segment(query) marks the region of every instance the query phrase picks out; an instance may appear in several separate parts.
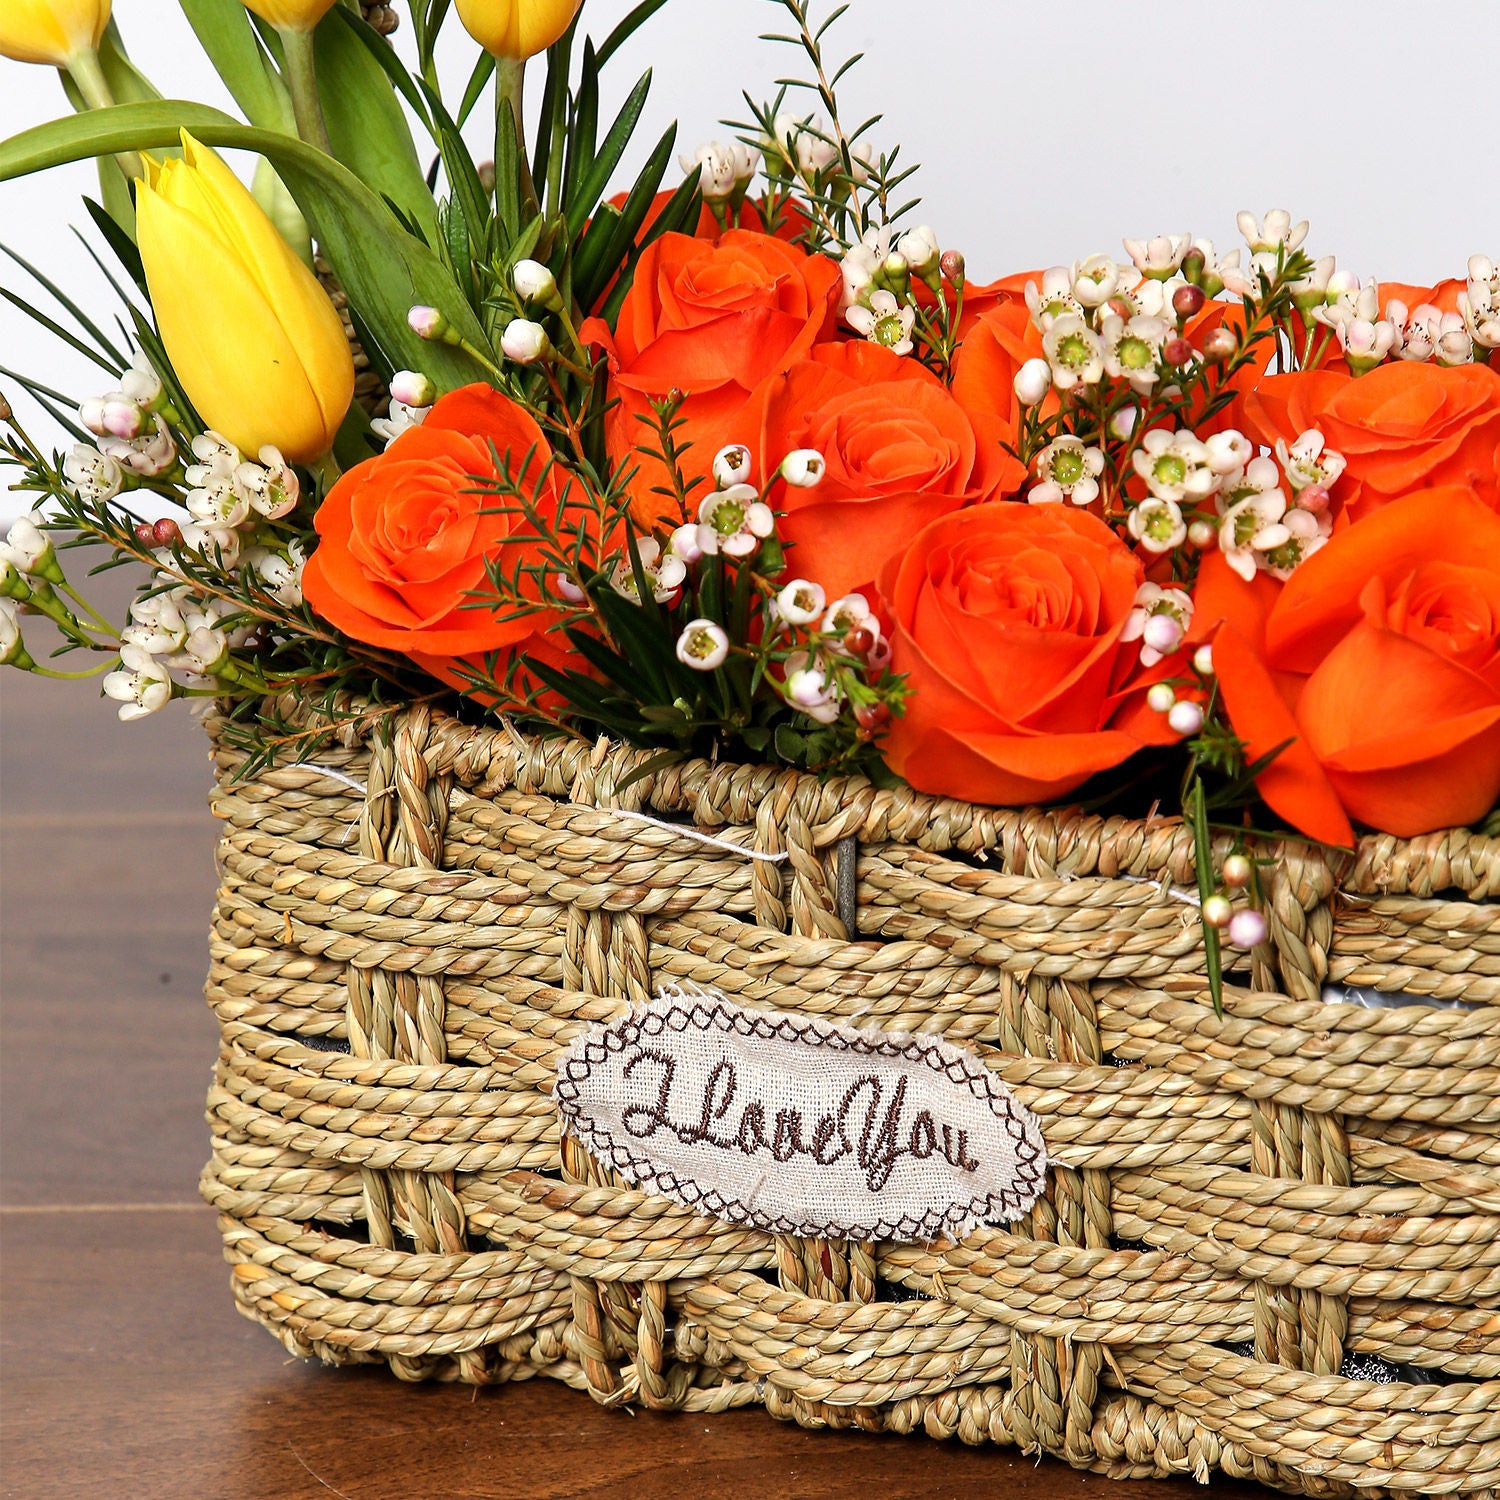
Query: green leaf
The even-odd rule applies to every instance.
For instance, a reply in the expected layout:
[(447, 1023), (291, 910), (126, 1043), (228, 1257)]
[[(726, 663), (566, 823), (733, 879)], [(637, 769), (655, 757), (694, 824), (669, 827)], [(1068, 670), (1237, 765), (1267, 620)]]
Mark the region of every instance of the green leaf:
[(359, 15), (337, 5), (315, 33), (315, 61), (324, 116), (335, 155), (370, 187), (390, 200), (425, 230), (436, 228), (434, 201), (428, 189), (406, 119), (387, 74), (356, 32), (370, 29)]
[(483, 95), (487, 84), (494, 75), (495, 67), (495, 59), (490, 53), (484, 51), (475, 66), (463, 95), (457, 115), (457, 122), (461, 126), (465, 123)]
[(199, 41), (239, 108), (253, 126), (293, 133), (294, 124), (290, 100), (278, 73), (262, 47), (242, 0), (178, 0)]
[(7, 246), (0, 244), (0, 251), (24, 270), (64, 308), (77, 324), (94, 342), (92, 347), (61, 327), (24, 299), (0, 286), (0, 293), (21, 311), (48, 329), (111, 374), (120, 374), (129, 363), (129, 356), (121, 353), (86, 313), (55, 284), (33, 265)]
[(643, 235), (639, 235), (602, 311), (602, 315), (613, 329), (624, 300), (632, 284), (637, 266), (644, 251), (661, 236), (670, 232), (690, 232), (697, 223), (701, 213), (701, 184), (697, 174), (690, 173)]
[(574, 277), (575, 293), (582, 306), (592, 308), (615, 276), (622, 262), (633, 248), (635, 239), (652, 205), (669, 161), (677, 130), (673, 124), (658, 142), (617, 216), (606, 217), (603, 210), (591, 225), (575, 260)]
[(636, 84), (602, 144), (598, 154), (584, 172), (567, 209), (570, 234), (577, 236), (601, 199), (612, 175), (627, 147), (641, 116), (650, 87), (652, 75), (649, 68)]
[[(422, 83), (421, 87), (430, 107), (433, 126), (452, 196), (451, 200), (460, 210), (468, 235), (467, 259), (481, 258), (485, 252), (484, 227), (489, 219), (488, 196), (481, 184), (475, 164), (458, 127), (446, 110), (435, 90)], [(432, 196), (423, 185), (430, 204)], [(455, 259), (455, 266), (463, 263)]]
[(643, 0), (618, 23), (598, 51), (597, 59), (600, 70), (621, 46), (653, 15), (666, 4), (668, 0)]
[[(351, 25), (352, 33), (386, 74), (393, 86), (430, 134), (435, 135), (422, 92), (394, 49), (383, 37), (367, 24)], [(344, 18), (353, 21), (352, 13), (345, 11)]]
[(403, 229), (390, 209), (346, 168), (299, 141), (274, 132), (240, 126), (216, 110), (181, 100), (119, 106), (41, 125), (0, 143), (0, 181), (100, 154), (171, 146), (184, 126), (210, 147), (250, 151), (270, 158), (316, 232), (320, 244), (375, 342), (369, 351), (384, 369), (420, 368), (444, 391), (475, 381), (482, 373), (472, 358), (457, 348), (421, 340), (407, 326), (407, 313), (414, 304), (437, 306), (465, 339), (493, 360), (485, 333), (448, 270), (426, 245)]

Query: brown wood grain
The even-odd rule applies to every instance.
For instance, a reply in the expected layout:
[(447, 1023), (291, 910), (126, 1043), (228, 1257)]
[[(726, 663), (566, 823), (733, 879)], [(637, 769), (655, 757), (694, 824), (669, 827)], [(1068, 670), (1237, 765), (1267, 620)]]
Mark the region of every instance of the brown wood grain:
[[(986, 1495), (1182, 1500), (1205, 1491), (1185, 1481), (1118, 1483), (1004, 1450), (902, 1438), (802, 1431), (750, 1410), (713, 1418), (607, 1411), (546, 1379), (494, 1389), (402, 1385), (382, 1369), (330, 1370), (289, 1358), (270, 1336), (234, 1312), (212, 1213), (195, 1200), (195, 1179), (208, 1147), (201, 1107), (215, 1048), (214, 1026), (200, 999), (214, 871), (204, 740), (185, 714), (173, 712), (127, 727), (87, 689), (0, 673), (0, 1144), (0, 1494), (19, 1500), (330, 1500), (560, 1500), (564, 1497), (964, 1497)], [(1218, 1481), (1211, 1495), (1265, 1500), (1265, 1490)], [(109, 582), (117, 612), (124, 594)]]

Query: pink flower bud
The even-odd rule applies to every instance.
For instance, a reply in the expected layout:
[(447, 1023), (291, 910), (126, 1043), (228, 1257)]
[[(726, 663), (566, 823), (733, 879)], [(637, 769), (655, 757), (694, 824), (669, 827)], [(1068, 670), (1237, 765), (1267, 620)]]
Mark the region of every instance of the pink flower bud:
[(1297, 507), (1314, 515), (1320, 515), (1328, 509), (1332, 499), (1327, 488), (1319, 483), (1304, 488), (1298, 495), (1296, 502)]
[(1237, 342), (1235, 335), (1229, 330), (1221, 327), (1212, 331), (1204, 340), (1203, 351), (1208, 360), (1218, 362), (1227, 359), (1235, 353)]
[(417, 408), (429, 407), (436, 401), (438, 393), (434, 384), (423, 372), (403, 370), (395, 373), (391, 379), (390, 392), (393, 399), (408, 407)]
[(115, 397), (105, 399), (103, 404), (102, 419), (105, 433), (129, 441), (140, 435), (145, 425), (145, 419), (140, 407), (135, 402)]
[(965, 279), (966, 263), (964, 255), (956, 249), (944, 251), (940, 259), (940, 269), (943, 276), (955, 285), (961, 285)]
[(1248, 886), (1253, 876), (1253, 866), (1251, 860), (1244, 854), (1237, 853), (1226, 856), (1222, 868), (1222, 876), (1226, 885), (1236, 888)]
[(426, 340), (440, 339), (446, 326), (446, 320), (438, 309), (423, 304), (410, 308), (408, 315), (408, 325), (417, 336)]
[(1175, 338), (1166, 342), (1162, 350), (1163, 359), (1171, 366), (1180, 367), (1189, 363), (1193, 357), (1193, 346), (1184, 338)]
[(1172, 297), (1172, 305), (1179, 318), (1186, 319), (1196, 315), (1202, 308), (1207, 300), (1201, 288), (1190, 283), (1177, 288)]
[(1144, 644), (1164, 657), (1176, 650), (1183, 637), (1183, 629), (1181, 624), (1172, 614), (1160, 613), (1151, 616), (1146, 622), (1142, 637)]
[(1200, 732), (1205, 721), (1205, 714), (1201, 705), (1190, 700), (1175, 702), (1168, 714), (1168, 723), (1173, 731), (1184, 737), (1189, 737)]
[(1228, 935), (1231, 946), (1246, 952), (1266, 942), (1268, 935), (1268, 925), (1263, 913), (1253, 909), (1243, 909), (1235, 913), (1229, 924)]
[(1191, 545), (1200, 550), (1205, 550), (1213, 546), (1217, 533), (1213, 525), (1205, 520), (1197, 519), (1190, 523), (1188, 530), (1188, 540)]
[(544, 327), (532, 321), (518, 318), (508, 324), (501, 337), (501, 349), (506, 358), (521, 364), (531, 364), (544, 357), (550, 352), (550, 341)]
[(1205, 924), (1216, 929), (1222, 929), (1231, 923), (1234, 913), (1232, 902), (1223, 894), (1215, 894), (1206, 898), (1202, 904), (1202, 917)]
[(1169, 713), (1176, 704), (1176, 694), (1170, 683), (1158, 682), (1149, 688), (1147, 694), (1147, 703), (1152, 710), (1159, 713)]

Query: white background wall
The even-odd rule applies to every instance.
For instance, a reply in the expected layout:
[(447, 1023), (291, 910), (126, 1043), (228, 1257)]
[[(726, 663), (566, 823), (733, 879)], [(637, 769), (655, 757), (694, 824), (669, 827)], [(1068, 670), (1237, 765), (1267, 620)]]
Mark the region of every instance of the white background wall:
[[(1314, 221), (1309, 247), (1362, 274), (1425, 283), (1460, 272), (1469, 253), (1500, 254), (1500, 157), (1496, 156), (1493, 60), (1500, 52), (1500, 0), (1268, 0), (1234, 6), (1210, 0), (1050, 0), (856, 0), (828, 41), (831, 54), (867, 53), (844, 87), (849, 123), (884, 110), (877, 142), (922, 163), (920, 216), (966, 253), (976, 279), (1119, 247), (1120, 236), (1187, 230), (1233, 245), (1237, 209), (1284, 206)], [(642, 150), (675, 115), (684, 148), (721, 133), (721, 118), (744, 118), (741, 87), (762, 99), (800, 55), (754, 38), (785, 20), (777, 0), (672, 0), (610, 67), (616, 100), (648, 65), (656, 81), (640, 140)], [(94, 182), (89, 166), (0, 186), (0, 237), (104, 316), (112, 297), (68, 227), (87, 221), (77, 197)], [(133, 57), (164, 93), (231, 107), (173, 0), (115, 0), (115, 12)], [(23, 368), (57, 388), (82, 397), (100, 383), (88, 364), (0, 305), (0, 365)], [(0, 60), (0, 134), (9, 135), (65, 109), (55, 74)], [(444, 81), (456, 102), (476, 53), (454, 20), (444, 50)], [(586, 22), (599, 39), (630, 9), (631, 0), (587, 0)], [(19, 290), (19, 273), (4, 265), (0, 283)]]

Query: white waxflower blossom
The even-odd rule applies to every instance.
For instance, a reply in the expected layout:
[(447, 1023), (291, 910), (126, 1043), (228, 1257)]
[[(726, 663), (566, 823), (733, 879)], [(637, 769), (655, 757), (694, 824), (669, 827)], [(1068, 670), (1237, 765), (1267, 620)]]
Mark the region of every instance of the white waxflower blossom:
[(795, 449), (783, 459), (778, 471), (781, 478), (794, 488), (803, 489), (815, 488), (821, 483), (827, 472), (827, 464), (823, 454), (818, 449)]
[(1163, 281), (1180, 269), (1184, 257), (1192, 244), (1191, 236), (1185, 235), (1159, 235), (1146, 240), (1125, 239), (1122, 244), (1135, 266), (1144, 276)]
[(712, 141), (699, 146), (694, 153), (680, 156), (679, 161), (685, 173), (699, 172), (702, 195), (707, 202), (722, 201), (731, 197), (754, 177), (760, 154), (738, 141), (726, 142)]
[(1357, 320), (1373, 323), (1380, 319), (1380, 297), (1378, 281), (1372, 278), (1362, 279), (1352, 273), (1337, 271), (1330, 276), (1325, 293), (1324, 305), (1313, 309), (1312, 316), (1315, 321), (1336, 329), (1342, 323)]
[(835, 679), (828, 674), (825, 663), (819, 658), (799, 651), (789, 657), (785, 665), (784, 696), (794, 708), (818, 722), (826, 724), (834, 722), (839, 717), (842, 693)]
[(1220, 523), (1219, 546), (1228, 565), (1246, 581), (1252, 580), (1258, 570), (1258, 553), (1281, 547), (1292, 538), (1292, 533), (1282, 522), (1287, 509), (1285, 497), (1279, 490), (1251, 496), (1229, 507)]
[(712, 468), (716, 488), (723, 489), (748, 482), (753, 471), (753, 457), (749, 448), (742, 444), (734, 444), (722, 448), (715, 457)]
[(942, 253), (934, 229), (924, 225), (904, 233), (897, 242), (896, 249), (907, 263), (912, 273), (920, 277), (928, 276), (938, 268)]
[(1385, 319), (1395, 331), (1394, 354), (1402, 360), (1425, 361), (1434, 357), (1441, 332), (1442, 313), (1435, 305), (1424, 303), (1409, 309), (1401, 299), (1392, 299), (1386, 306)]
[(1255, 458), (1255, 448), (1238, 429), (1229, 428), (1212, 435), (1205, 441), (1206, 462), (1216, 475), (1225, 476), (1245, 469)]
[(162, 416), (153, 416), (149, 427), (138, 436), (130, 439), (108, 436), (98, 437), (99, 450), (128, 473), (143, 477), (154, 477), (171, 468), (177, 459), (176, 444)]
[(1305, 430), (1291, 445), (1280, 439), (1275, 446), (1276, 456), (1294, 493), (1312, 486), (1331, 487), (1345, 470), (1346, 460), (1342, 454), (1326, 447), (1326, 440), (1318, 429)]
[(1138, 395), (1149, 396), (1158, 379), (1158, 366), (1162, 347), (1174, 331), (1164, 319), (1142, 315), (1133, 316), (1128, 321), (1111, 312), (1100, 323), (1100, 335), (1105, 347), (1105, 368), (1110, 378), (1126, 380)]
[(305, 559), (301, 542), (295, 538), (286, 544), (285, 553), (266, 547), (254, 547), (246, 551), (241, 561), (242, 570), (252, 572), (277, 602), (287, 609), (299, 609), (303, 602), (302, 581)]
[(901, 305), (893, 293), (885, 289), (870, 293), (866, 304), (850, 306), (844, 314), (846, 323), (869, 341), (886, 348), (899, 355), (912, 353), (914, 344), (911, 336), (915, 325), (915, 309)]
[(1145, 434), (1140, 445), (1132, 454), (1132, 464), (1136, 472), (1147, 484), (1155, 498), (1175, 502), (1185, 499), (1203, 499), (1219, 488), (1220, 479), (1210, 465), (1208, 448), (1191, 431), (1156, 429)]
[(1279, 489), (1282, 479), (1281, 471), (1272, 459), (1262, 455), (1251, 458), (1242, 466), (1223, 475), (1216, 500), (1221, 512), (1236, 503), (1253, 495), (1266, 494)]
[(243, 548), (241, 533), (234, 527), (196, 521), (191, 521), (180, 525), (181, 543), (189, 550), (199, 552), (207, 559), (227, 569), (235, 568)]
[(1443, 313), (1438, 328), (1438, 335), (1435, 357), (1440, 366), (1450, 367), (1471, 363), (1476, 359), (1476, 345), (1462, 310)]
[(1332, 530), (1332, 520), (1326, 513), (1316, 516), (1299, 507), (1287, 511), (1282, 520), (1289, 536), (1280, 545), (1262, 551), (1257, 559), (1260, 568), (1282, 581), (1288, 579), (1299, 565), (1326, 545)]
[(244, 497), (253, 511), (267, 520), (280, 519), (295, 510), (300, 497), (300, 485), (295, 473), (275, 446), (265, 445), (258, 452), (258, 464), (243, 463), (234, 470), (235, 490)]
[(768, 144), (805, 179), (812, 179), (839, 163), (839, 151), (826, 122), (811, 116), (797, 116), (785, 111), (775, 116), (772, 129), (773, 138)]
[(1073, 293), (1073, 268), (1068, 266), (1055, 266), (1044, 272), (1041, 284), (1027, 282), (1024, 293), (1032, 322), (1045, 334), (1057, 319), (1069, 315), (1081, 317), (1083, 309)]
[(775, 597), (778, 617), (790, 624), (800, 626), (812, 624), (826, 610), (826, 593), (820, 584), (804, 579), (794, 579), (783, 587)]
[(668, 542), (668, 551), (688, 564), (696, 563), (705, 555), (713, 555), (717, 550), (717, 536), (712, 527), (697, 523), (687, 523), (675, 528)]
[(1188, 284), (1182, 276), (1174, 274), (1164, 279), (1145, 279), (1129, 292), (1123, 290), (1116, 295), (1115, 304), (1124, 303), (1137, 315), (1161, 320), (1175, 325), (1177, 316), (1171, 300), (1178, 289)]
[(705, 498), (700, 504), (698, 541), (704, 553), (740, 558), (751, 556), (774, 530), (774, 512), (759, 497), (758, 491), (750, 485), (737, 485)]
[(129, 399), (143, 408), (155, 407), (162, 400), (163, 388), (159, 375), (144, 352), (137, 352), (132, 359), (131, 367), (122, 374), (120, 382), (120, 391)]
[(856, 304), (865, 302), (875, 288), (877, 279), (892, 251), (889, 228), (872, 229), (846, 252), (840, 264), (843, 286), (842, 291), (841, 312)]
[(1273, 253), (1284, 249), (1288, 254), (1298, 249), (1304, 241), (1310, 227), (1307, 219), (1293, 225), (1290, 213), (1281, 209), (1273, 209), (1258, 221), (1253, 213), (1242, 211), (1237, 215), (1237, 224), (1253, 254)]
[(698, 619), (688, 623), (679, 637), (676, 646), (677, 657), (683, 664), (700, 671), (713, 671), (723, 664), (729, 653), (729, 639), (724, 629), (714, 622), (704, 619)]
[(1099, 308), (1113, 297), (1122, 284), (1122, 272), (1130, 270), (1118, 265), (1111, 256), (1096, 252), (1072, 267), (1071, 292), (1076, 302), (1084, 308)]
[(106, 675), (101, 683), (104, 693), (121, 704), (119, 718), (128, 723), (160, 710), (172, 698), (172, 684), (167, 672), (151, 655), (136, 646), (125, 644), (121, 650), (121, 668)]
[(1134, 605), (1121, 632), (1121, 639), (1126, 642), (1141, 640), (1140, 661), (1144, 667), (1152, 667), (1179, 648), (1191, 625), (1194, 607), (1191, 597), (1183, 590), (1146, 582), (1138, 590)]
[(1304, 312), (1310, 312), (1315, 308), (1326, 304), (1329, 300), (1329, 284), (1336, 271), (1336, 257), (1329, 255), (1316, 260), (1308, 274), (1291, 282), (1289, 286), (1294, 303)]
[[(686, 579), (688, 567), (680, 557), (669, 551), (664, 556), (658, 542), (651, 538), (643, 537), (637, 541), (637, 555), (654, 600), (660, 604), (671, 601)], [(628, 555), (616, 561), (611, 577), (611, 584), (615, 591), (632, 600), (639, 600), (639, 589), (631, 560)]]
[(1034, 504), (1055, 503), (1067, 500), (1078, 506), (1087, 506), (1099, 497), (1100, 489), (1098, 480), (1105, 463), (1104, 453), (1096, 447), (1088, 446), (1077, 436), (1065, 435), (1052, 441), (1037, 457), (1039, 481), (1027, 494), (1027, 501)]
[(1038, 405), (1052, 389), (1052, 374), (1050, 364), (1043, 358), (1031, 358), (1024, 362), (1014, 377), (1013, 388), (1018, 401), (1024, 406)]
[(1159, 554), (1167, 552), (1180, 545), (1187, 537), (1187, 525), (1176, 501), (1153, 496), (1132, 508), (1128, 518), (1128, 527), (1132, 536), (1148, 551)]
[(21, 574), (59, 581), (61, 576), (55, 560), (55, 548), (43, 529), (46, 521), (40, 511), (33, 511), (14, 519), (0, 548), (0, 560), (8, 562)]
[(1257, 288), (1255, 279), (1241, 267), (1242, 252), (1237, 249), (1218, 256), (1212, 239), (1196, 238), (1191, 248), (1203, 256), (1203, 265), (1198, 277), (1198, 283), (1210, 299), (1226, 289), (1234, 296), (1252, 295)]
[(131, 642), (153, 655), (162, 655), (179, 650), (185, 642), (188, 630), (180, 608), (186, 597), (186, 589), (175, 589), (138, 597), (130, 606), (131, 623), (126, 632)]
[(124, 475), (119, 463), (85, 444), (75, 444), (65, 459), (63, 466), (64, 476), (75, 494), (84, 502), (99, 503), (113, 499), (123, 487)]
[(8, 597), (0, 597), (0, 665), (16, 665), (25, 669), (31, 660), (25, 649), (18, 606), (14, 600)]
[(371, 420), (371, 428), (387, 447), (405, 432), (423, 423), (432, 407), (412, 407), (392, 397), (388, 417)]
[(1053, 383), (1059, 390), (1066, 391), (1079, 384), (1097, 384), (1104, 376), (1106, 352), (1099, 335), (1085, 323), (1081, 314), (1065, 313), (1055, 318), (1044, 333), (1043, 342), (1044, 353), (1052, 372)]

